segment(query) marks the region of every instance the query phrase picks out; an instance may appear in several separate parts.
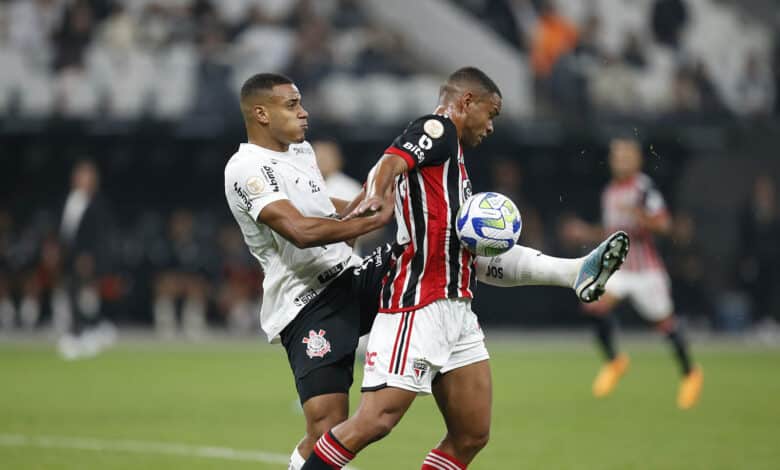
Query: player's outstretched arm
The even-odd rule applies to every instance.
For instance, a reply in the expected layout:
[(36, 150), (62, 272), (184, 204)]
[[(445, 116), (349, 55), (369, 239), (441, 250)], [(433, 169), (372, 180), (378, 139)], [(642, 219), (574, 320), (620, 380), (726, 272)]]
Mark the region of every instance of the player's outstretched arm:
[(304, 216), (289, 200), (283, 199), (271, 203), (263, 208), (258, 217), (258, 221), (266, 225), (299, 248), (306, 248), (349, 240), (374, 230), (386, 224), (392, 216), (392, 207), (388, 207), (370, 216), (345, 221), (321, 217), (312, 217)]

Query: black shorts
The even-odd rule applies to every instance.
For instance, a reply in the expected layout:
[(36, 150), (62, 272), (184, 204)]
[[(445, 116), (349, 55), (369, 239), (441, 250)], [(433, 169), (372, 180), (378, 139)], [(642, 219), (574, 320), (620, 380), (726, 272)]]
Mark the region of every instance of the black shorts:
[(360, 336), (369, 332), (378, 309), (381, 282), (386, 272), (391, 250), (389, 246), (378, 247), (371, 255), (364, 258), (361, 265), (343, 273), (302, 309), (280, 334), (282, 343), (286, 350), (301, 403), (314, 396), (331, 393), (347, 393), (353, 381), (355, 353)]

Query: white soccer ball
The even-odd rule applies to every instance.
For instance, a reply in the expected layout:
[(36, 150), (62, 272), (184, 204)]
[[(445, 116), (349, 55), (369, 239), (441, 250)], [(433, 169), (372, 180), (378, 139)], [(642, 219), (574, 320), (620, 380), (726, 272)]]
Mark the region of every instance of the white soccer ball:
[(502, 194), (490, 192), (476, 194), (470, 197), (463, 203), (458, 212), (456, 224), (456, 232), (462, 244), (472, 253), (479, 256), (493, 257), (504, 253), (513, 247), (521, 233), (522, 223), (521, 215), (515, 204), (508, 198)]

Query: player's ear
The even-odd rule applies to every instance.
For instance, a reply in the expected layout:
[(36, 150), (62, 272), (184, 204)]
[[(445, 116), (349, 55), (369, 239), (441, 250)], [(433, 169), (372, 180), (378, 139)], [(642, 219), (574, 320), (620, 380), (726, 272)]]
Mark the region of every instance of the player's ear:
[(269, 124), (270, 120), (270, 116), (269, 115), (268, 110), (265, 106), (259, 105), (254, 105), (253, 108), (253, 114), (256, 120), (262, 124)]

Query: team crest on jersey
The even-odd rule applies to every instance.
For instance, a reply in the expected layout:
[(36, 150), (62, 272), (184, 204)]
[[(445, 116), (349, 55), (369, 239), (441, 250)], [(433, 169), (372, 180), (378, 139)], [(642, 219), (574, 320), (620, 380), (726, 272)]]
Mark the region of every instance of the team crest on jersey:
[(331, 351), (331, 344), (325, 337), (326, 331), (321, 329), (317, 332), (310, 330), (308, 336), (303, 338), (302, 343), (307, 345), (306, 354), (312, 359), (317, 357), (321, 358)]
[(263, 190), (265, 188), (265, 184), (260, 177), (254, 176), (248, 179), (246, 183), (246, 187), (249, 193), (255, 195), (260, 194)]
[(415, 358), (413, 361), (412, 366), (414, 374), (414, 379), (417, 384), (421, 383), (423, 379), (429, 371), (430, 366), (426, 360), (421, 358)]
[(423, 130), (432, 138), (437, 139), (443, 135), (444, 131), (444, 126), (439, 120), (435, 119), (430, 119), (425, 122), (423, 126)]

